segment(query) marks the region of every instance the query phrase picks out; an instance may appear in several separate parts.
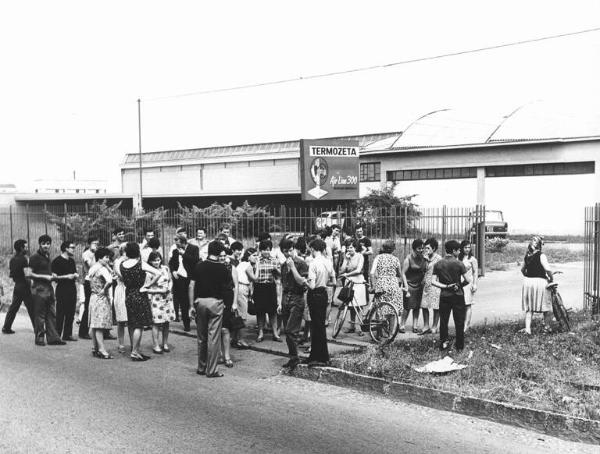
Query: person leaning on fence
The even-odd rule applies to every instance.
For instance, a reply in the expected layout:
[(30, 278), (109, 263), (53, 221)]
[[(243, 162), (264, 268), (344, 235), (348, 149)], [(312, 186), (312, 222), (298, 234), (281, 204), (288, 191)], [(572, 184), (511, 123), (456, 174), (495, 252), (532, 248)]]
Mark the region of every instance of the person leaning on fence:
[(542, 253), (543, 239), (541, 236), (533, 236), (528, 247), (521, 270), (524, 277), (522, 288), (522, 310), (525, 311), (525, 328), (520, 331), (531, 335), (531, 325), (533, 313), (537, 313), (542, 312), (544, 317), (544, 333), (551, 333), (551, 321), (552, 317), (551, 308), (551, 299), (550, 292), (546, 287), (548, 283), (553, 281), (553, 273), (548, 262), (546, 255)]
[(64, 341), (76, 341), (77, 339), (72, 336), (72, 331), (77, 301), (77, 280), (79, 276), (76, 271), (76, 265), (74, 260), (75, 244), (69, 241), (65, 241), (60, 245), (61, 254), (52, 261), (51, 268), (56, 277), (57, 284), (55, 289), (56, 303), (56, 315), (57, 319), (56, 324), (57, 331)]
[(433, 270), (433, 277), (432, 284), (441, 289), (439, 309), (440, 315), (440, 350), (446, 350), (450, 344), (448, 333), (448, 324), (451, 311), (452, 313), (456, 331), (456, 340), (455, 344), (457, 351), (462, 351), (464, 347), (464, 336), (465, 306), (463, 286), (470, 283), (467, 270), (463, 262), (459, 261), (458, 257), (460, 253), (460, 245), (456, 240), (451, 240), (445, 243), (446, 256), (435, 264)]
[(9, 263), (10, 278), (13, 278), (14, 284), (12, 302), (7, 312), (2, 330), (3, 334), (13, 334), (16, 332), (12, 330), (12, 325), (22, 303), (24, 303), (28, 313), (33, 328), (35, 329), (35, 324), (34, 309), (30, 282), (26, 277), (25, 272), (29, 265), (27, 257), (27, 240), (20, 239), (15, 241), (14, 246), (15, 254), (11, 259)]
[(49, 252), (52, 240), (48, 235), (41, 235), (38, 240), (40, 248), (36, 253), (31, 256), (29, 263), (29, 276), (32, 280), (32, 295), (34, 304), (35, 316), (35, 344), (39, 346), (45, 345), (44, 338), (45, 336), (49, 345), (64, 345), (67, 343), (61, 340), (59, 335), (56, 330), (56, 317), (55, 296), (52, 282), (56, 279), (56, 275), (51, 272), (51, 262)]
[(223, 373), (217, 370), (218, 357), (221, 347), (221, 334), (224, 305), (224, 299), (229, 289), (230, 273), (224, 265), (219, 262), (219, 257), (224, 250), (224, 245), (216, 240), (208, 244), (208, 259), (197, 263), (191, 274), (189, 289), (189, 299), (194, 302), (194, 307), (196, 318), (198, 350), (198, 361), (197, 374), (204, 375), (211, 378), (222, 377)]

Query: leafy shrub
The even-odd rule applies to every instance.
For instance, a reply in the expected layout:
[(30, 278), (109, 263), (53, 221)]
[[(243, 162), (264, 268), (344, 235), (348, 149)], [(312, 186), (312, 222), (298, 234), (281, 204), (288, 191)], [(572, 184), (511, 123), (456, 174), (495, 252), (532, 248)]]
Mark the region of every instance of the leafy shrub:
[(496, 238), (489, 238), (485, 240), (485, 251), (489, 253), (502, 253), (508, 245), (509, 241), (508, 239), (495, 237)]

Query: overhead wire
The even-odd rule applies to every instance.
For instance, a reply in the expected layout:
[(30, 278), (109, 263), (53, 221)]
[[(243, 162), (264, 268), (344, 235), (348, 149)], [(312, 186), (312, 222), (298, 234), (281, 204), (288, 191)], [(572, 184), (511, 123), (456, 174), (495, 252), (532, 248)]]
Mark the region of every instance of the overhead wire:
[(310, 75), (256, 83), (227, 87), (203, 90), (192, 92), (148, 98), (143, 101), (153, 101), (203, 95), (249, 89), (283, 84), (295, 82), (337, 76), (354, 73), (370, 71), (378, 69), (385, 69), (397, 66), (440, 59), (493, 50), (545, 41), (600, 31), (600, 27), (596, 27), (577, 31), (551, 35), (499, 44), (464, 50), (398, 61), (385, 64), (360, 67), (350, 69)]

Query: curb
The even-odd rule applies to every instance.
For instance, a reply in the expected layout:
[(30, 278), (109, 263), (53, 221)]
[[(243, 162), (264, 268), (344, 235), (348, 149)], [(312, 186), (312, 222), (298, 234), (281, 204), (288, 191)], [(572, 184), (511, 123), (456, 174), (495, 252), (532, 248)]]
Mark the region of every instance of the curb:
[(600, 445), (600, 421), (576, 417), (493, 401), (460, 395), (454, 393), (386, 379), (367, 376), (330, 367), (318, 368), (310, 368), (300, 364), (290, 375), (300, 378), (382, 395), (391, 399), (427, 407), (466, 415), (523, 428), (567, 440)]

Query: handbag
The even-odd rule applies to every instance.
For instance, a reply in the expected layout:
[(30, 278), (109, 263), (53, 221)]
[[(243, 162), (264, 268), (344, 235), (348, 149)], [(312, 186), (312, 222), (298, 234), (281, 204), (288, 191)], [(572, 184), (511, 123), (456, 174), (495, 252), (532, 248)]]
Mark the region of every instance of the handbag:
[(231, 329), (233, 330), (237, 330), (241, 329), (245, 327), (245, 323), (243, 319), (239, 314), (237, 310), (235, 311), (234, 311), (232, 316), (231, 319)]
[(252, 296), (250, 295), (248, 296), (247, 305), (247, 311), (249, 315), (256, 315), (256, 309), (254, 301)]
[(341, 301), (343, 303), (348, 303), (353, 299), (354, 295), (354, 284), (351, 280), (347, 279), (346, 280), (344, 284), (344, 285), (338, 294), (337, 299)]

